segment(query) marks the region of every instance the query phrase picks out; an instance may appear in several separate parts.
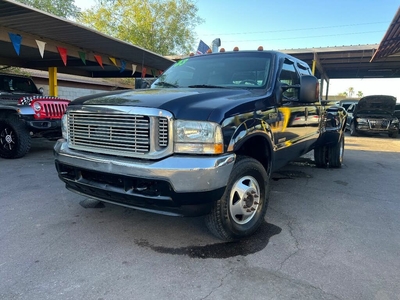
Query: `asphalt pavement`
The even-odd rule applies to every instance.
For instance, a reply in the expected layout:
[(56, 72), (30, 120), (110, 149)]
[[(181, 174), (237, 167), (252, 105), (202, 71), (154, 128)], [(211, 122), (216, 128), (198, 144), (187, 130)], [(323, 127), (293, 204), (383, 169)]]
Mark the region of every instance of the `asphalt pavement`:
[(65, 189), (55, 170), (52, 150), (53, 142), (37, 139), (26, 157), (15, 160), (0, 159), (0, 300), (24, 299), (28, 300), (59, 299), (111, 300), (118, 299), (337, 299), (400, 300), (400, 138), (376, 137), (351, 137), (346, 135), (345, 160), (342, 169), (319, 169), (315, 167), (311, 153), (273, 174), (269, 207), (265, 222), (254, 236), (241, 242), (225, 243), (215, 238), (207, 231), (202, 218), (183, 218), (162, 216), (108, 204), (95, 208), (84, 208), (80, 203), (88, 200)]

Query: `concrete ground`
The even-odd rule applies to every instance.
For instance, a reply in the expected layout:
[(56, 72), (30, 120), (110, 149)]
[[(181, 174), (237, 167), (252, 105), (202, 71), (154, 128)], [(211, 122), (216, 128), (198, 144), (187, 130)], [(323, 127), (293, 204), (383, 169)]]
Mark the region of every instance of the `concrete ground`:
[(93, 300), (130, 299), (354, 299), (400, 300), (400, 138), (376, 137), (346, 137), (345, 161), (342, 169), (316, 169), (309, 155), (275, 173), (271, 181), (271, 197), (265, 223), (253, 237), (237, 243), (223, 243), (212, 236), (205, 227), (202, 218), (177, 218), (157, 215), (110, 205), (99, 208), (84, 208), (79, 204), (86, 199), (68, 191), (57, 177), (54, 165), (51, 142), (36, 139), (30, 154), (18, 160), (0, 160), (0, 299), (80, 299)]

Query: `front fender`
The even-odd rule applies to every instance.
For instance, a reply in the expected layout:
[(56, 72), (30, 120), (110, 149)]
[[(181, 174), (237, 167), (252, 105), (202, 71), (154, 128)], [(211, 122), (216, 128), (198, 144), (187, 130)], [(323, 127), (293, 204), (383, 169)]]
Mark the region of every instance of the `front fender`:
[(6, 111), (16, 113), (20, 115), (34, 115), (35, 113), (32, 107), (26, 105), (20, 106), (4, 105), (0, 105), (0, 112)]
[[(266, 122), (261, 119), (249, 119), (235, 126), (230, 127), (230, 136), (225, 135), (226, 142), (228, 141), (226, 149), (227, 152), (234, 152), (238, 149), (249, 139), (253, 137), (258, 136), (263, 137), (267, 139), (270, 146), (272, 149), (273, 134), (271, 126)], [(227, 131), (224, 132), (227, 133)]]

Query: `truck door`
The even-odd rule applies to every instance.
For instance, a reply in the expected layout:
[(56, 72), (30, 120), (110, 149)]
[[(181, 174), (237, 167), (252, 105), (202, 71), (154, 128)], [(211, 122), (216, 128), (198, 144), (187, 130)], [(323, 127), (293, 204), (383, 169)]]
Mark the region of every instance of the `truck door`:
[[(283, 89), (282, 95), (284, 103), (278, 108), (284, 119), (283, 126), (280, 131), (275, 131), (275, 144), (278, 150), (277, 154), (280, 160), (279, 166), (284, 164), (294, 158), (304, 154), (307, 149), (312, 145), (319, 133), (320, 115), (320, 110), (317, 104), (311, 103), (301, 103), (299, 97), (299, 89), (295, 88)], [(285, 58), (278, 80), (281, 84), (294, 85), (300, 85), (300, 76), (305, 74), (312, 75), (308, 68), (302, 70), (296, 66), (295, 62)]]

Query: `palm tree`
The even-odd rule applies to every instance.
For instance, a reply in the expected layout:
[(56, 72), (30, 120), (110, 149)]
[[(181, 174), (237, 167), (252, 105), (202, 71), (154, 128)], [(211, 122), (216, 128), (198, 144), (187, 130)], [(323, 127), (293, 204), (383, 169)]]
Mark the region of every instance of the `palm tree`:
[(353, 87), (349, 87), (348, 89), (348, 93), (349, 97), (353, 97), (352, 96), (354, 93), (354, 88)]
[(362, 91), (358, 91), (357, 93), (357, 97), (361, 98), (362, 96), (363, 98), (363, 92)]

